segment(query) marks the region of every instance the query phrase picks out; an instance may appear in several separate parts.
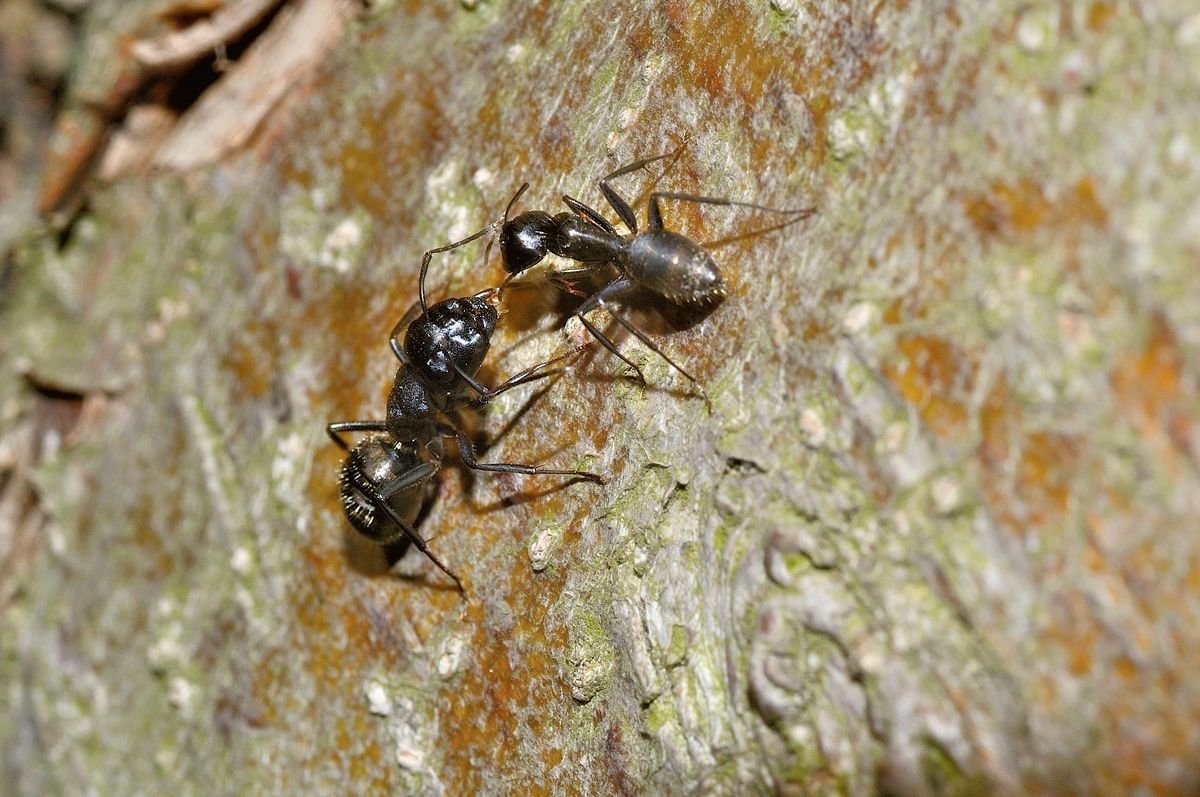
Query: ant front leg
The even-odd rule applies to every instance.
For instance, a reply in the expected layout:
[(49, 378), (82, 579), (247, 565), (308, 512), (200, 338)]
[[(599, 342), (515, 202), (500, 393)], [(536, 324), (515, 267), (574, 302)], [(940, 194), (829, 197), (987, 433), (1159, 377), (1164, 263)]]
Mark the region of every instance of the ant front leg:
[(455, 438), (459, 448), (460, 457), (470, 469), (482, 471), (512, 473), (528, 475), (553, 475), (570, 476), (600, 484), (606, 484), (607, 478), (590, 472), (574, 470), (541, 468), (527, 465), (508, 463), (481, 463), (476, 458), (473, 445), (464, 433), (446, 424), (440, 424), (440, 432), (443, 436)]
[(391, 332), (389, 338), (389, 344), (394, 354), (401, 363), (405, 365), (410, 365), (407, 357), (404, 353), (399, 341), (400, 334), (422, 313), (420, 302), (413, 304), (400, 320), (396, 323)]
[(478, 398), (471, 401), (470, 406), (476, 408), (489, 402), (500, 394), (520, 385), (553, 375), (562, 371), (562, 368), (542, 370), (546, 367), (570, 358), (587, 348), (586, 344), (577, 347), (566, 353), (525, 369), (494, 388), (488, 388), (451, 358), (449, 364), (455, 372), (468, 386), (479, 394)]
[(555, 368), (547, 369), (547, 367), (571, 358), (588, 348), (588, 344), (581, 344), (567, 352), (525, 369), (493, 388), (489, 388), (481, 383), (452, 359), (448, 360), (453, 370), (469, 387), (480, 395), (468, 403), (471, 408), (478, 408), (488, 403), (499, 395), (518, 386), (549, 377), (562, 372), (564, 368)]
[(580, 201), (568, 195), (564, 194), (561, 199), (573, 212), (595, 224), (605, 231), (613, 235), (617, 235), (616, 229), (597, 211), (586, 205)]

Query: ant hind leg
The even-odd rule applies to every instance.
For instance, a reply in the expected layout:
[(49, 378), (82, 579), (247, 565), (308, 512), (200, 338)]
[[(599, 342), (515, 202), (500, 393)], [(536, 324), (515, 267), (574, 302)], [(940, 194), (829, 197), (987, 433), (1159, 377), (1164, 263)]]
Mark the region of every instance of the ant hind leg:
[(637, 234), (638, 228), (636, 217), (629, 203), (617, 194), (609, 184), (611, 180), (641, 169), (654, 162), (668, 158), (676, 158), (681, 154), (687, 143), (686, 139), (673, 151), (656, 156), (635, 161), (619, 168), (599, 180), (599, 188), (607, 201), (623, 222), (630, 230), (632, 234)]
[(555, 375), (564, 371), (566, 367), (559, 367), (546, 369), (546, 367), (571, 358), (588, 348), (590, 344), (585, 343), (577, 346), (566, 352), (541, 363), (530, 367), (514, 375), (492, 389), (484, 389), (480, 391), (480, 396), (469, 403), (472, 408), (478, 408), (489, 402), (497, 396), (515, 387)]
[(646, 384), (644, 376), (639, 368), (617, 350), (615, 344), (584, 317), (586, 313), (598, 307), (604, 308), (611, 317), (693, 384), (707, 404), (711, 405), (708, 397), (696, 378), (672, 359), (644, 332), (618, 312), (607, 302), (629, 292), (634, 288), (631, 278), (623, 277), (615, 280), (588, 299), (579, 309), (576, 314), (592, 334), (602, 345), (636, 370), (643, 386)]
[(459, 448), (460, 457), (467, 466), (474, 470), (532, 475), (555, 475), (570, 476), (601, 484), (606, 483), (606, 479), (598, 474), (585, 471), (542, 468), (527, 465), (508, 463), (481, 463), (476, 458), (473, 445), (469, 439), (463, 432), (444, 423), (441, 427), (441, 433), (445, 436), (455, 438)]
[(327, 433), (336, 445), (348, 452), (351, 448), (341, 436), (342, 433), (355, 432), (387, 432), (387, 426), (385, 421), (343, 421), (328, 424), (326, 428)]
[(634, 371), (640, 384), (645, 388), (648, 384), (640, 367), (620, 352), (612, 340), (582, 314), (576, 314), (580, 321), (594, 338), (606, 349), (621, 360)]
[(466, 596), (466, 592), (459, 577), (432, 552), (428, 547), (425, 540), (396, 512), (374, 486), (360, 486), (374, 505), (385, 514), (400, 531), (398, 535), (379, 541), (379, 544), (388, 544), (406, 538), (437, 566), (444, 573), (454, 582), (459, 592)]
[(724, 198), (703, 196), (678, 192), (653, 192), (650, 196), (648, 214), (648, 227), (655, 231), (663, 229), (659, 200), (670, 199), (701, 204), (747, 208), (794, 217), (777, 226), (761, 230), (765, 232), (780, 228), (807, 218), (816, 212), (816, 208), (788, 209), (775, 208), (758, 204)]

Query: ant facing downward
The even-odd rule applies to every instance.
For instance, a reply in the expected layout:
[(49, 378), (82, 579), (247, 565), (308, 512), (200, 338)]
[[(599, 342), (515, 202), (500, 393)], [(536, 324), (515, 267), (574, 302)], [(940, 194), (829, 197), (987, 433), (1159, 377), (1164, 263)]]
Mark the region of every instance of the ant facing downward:
[(507, 206), (499, 236), (500, 252), (509, 279), (539, 263), (549, 253), (581, 263), (579, 268), (556, 272), (551, 278), (559, 287), (581, 296), (572, 281), (615, 265), (617, 274), (587, 298), (573, 313), (602, 345), (633, 369), (643, 386), (646, 380), (640, 368), (618, 350), (614, 342), (586, 317), (597, 308), (605, 308), (610, 316), (699, 388), (696, 378), (665, 354), (648, 336), (612, 308), (608, 302), (631, 294), (640, 288), (679, 306), (702, 306), (718, 302), (725, 297), (725, 286), (718, 265), (704, 246), (681, 234), (664, 228), (660, 206), (661, 200), (676, 200), (702, 204), (742, 207), (789, 216), (783, 223), (736, 237), (741, 238), (778, 229), (811, 216), (816, 208), (785, 210), (735, 200), (682, 193), (655, 191), (649, 194), (646, 227), (641, 233), (632, 207), (610, 186), (610, 181), (666, 158), (678, 157), (683, 145), (671, 153), (643, 159), (618, 168), (598, 181), (601, 193), (631, 234), (623, 237), (600, 213), (567, 194), (561, 198), (570, 211), (553, 215), (541, 210), (529, 210), (509, 220), (509, 212), (530, 184), (524, 183)]
[[(585, 345), (526, 369), (490, 390), (475, 379), (489, 348), (499, 315), (496, 305), (500, 289), (495, 287), (470, 297), (446, 299), (430, 306), (425, 303), (424, 277), (432, 254), (460, 246), (482, 235), (483, 231), (469, 238), (425, 253), (421, 273), (419, 314), (409, 313), (393, 331), (390, 344), (401, 363), (388, 399), (386, 420), (342, 421), (329, 424), (326, 432), (348, 454), (339, 473), (339, 491), (346, 517), (361, 534), (381, 545), (406, 538), (421, 551), (464, 592), (461, 580), (429, 548), (412, 524), (429, 494), (430, 479), (439, 468), (444, 455), (443, 438), (455, 438), (462, 461), (474, 470), (525, 474), (570, 476), (598, 483), (606, 481), (601, 476), (585, 471), (540, 468), (522, 464), (478, 462), (468, 436), (443, 417), (465, 407), (477, 409), (508, 389), (556, 374), (562, 369), (549, 368), (581, 352)], [(369, 433), (351, 448), (341, 435), (352, 431)], [(407, 325), (402, 348), (395, 340), (402, 325)], [(469, 390), (479, 394), (470, 399)]]

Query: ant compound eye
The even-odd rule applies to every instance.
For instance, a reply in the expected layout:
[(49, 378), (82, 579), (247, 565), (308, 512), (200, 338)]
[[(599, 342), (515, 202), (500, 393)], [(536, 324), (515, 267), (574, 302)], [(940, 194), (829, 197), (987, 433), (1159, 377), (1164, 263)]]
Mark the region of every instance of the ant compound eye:
[(553, 217), (542, 211), (529, 211), (519, 215), (505, 224), (499, 236), (499, 244), (504, 267), (510, 274), (515, 274), (534, 266), (544, 258), (547, 253), (547, 237), (554, 224)]

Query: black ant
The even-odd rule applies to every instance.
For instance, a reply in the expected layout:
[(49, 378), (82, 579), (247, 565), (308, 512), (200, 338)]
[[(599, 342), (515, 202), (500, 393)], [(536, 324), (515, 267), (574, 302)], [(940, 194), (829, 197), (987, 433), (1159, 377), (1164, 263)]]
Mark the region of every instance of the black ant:
[[(493, 389), (486, 388), (475, 379), (489, 348), (499, 315), (496, 305), (501, 288), (492, 288), (466, 298), (450, 298), (428, 306), (425, 300), (424, 280), (431, 255), (464, 245), (488, 231), (490, 227), (466, 239), (425, 253), (421, 266), (420, 301), (393, 330), (389, 345), (401, 363), (388, 399), (386, 420), (342, 421), (329, 424), (326, 432), (348, 454), (339, 473), (339, 492), (346, 517), (359, 532), (377, 544), (384, 545), (405, 538), (418, 548), (464, 592), (460, 579), (430, 549), (412, 525), (429, 493), (416, 487), (428, 484), (444, 458), (443, 438), (455, 438), (462, 461), (474, 470), (525, 474), (570, 476), (602, 484), (605, 478), (591, 472), (541, 468), (513, 463), (479, 463), (467, 434), (442, 418), (464, 407), (479, 408), (510, 388), (556, 374), (563, 369), (548, 368), (586, 349), (586, 344), (518, 373)], [(354, 447), (348, 446), (341, 433), (368, 432)], [(396, 338), (403, 325), (407, 325), (402, 348)], [(472, 390), (479, 394), (472, 400), (467, 393)]]
[[(725, 284), (715, 260), (704, 246), (681, 234), (664, 228), (659, 201), (669, 199), (704, 204), (742, 207), (794, 217), (779, 224), (737, 236), (734, 240), (779, 229), (813, 215), (815, 208), (784, 210), (741, 201), (674, 192), (650, 192), (645, 231), (640, 232), (632, 207), (610, 187), (610, 181), (665, 158), (678, 156), (684, 145), (670, 153), (643, 159), (618, 168), (598, 181), (601, 193), (631, 234), (623, 237), (600, 213), (567, 194), (561, 198), (570, 210), (553, 215), (541, 210), (529, 210), (509, 220), (509, 212), (530, 185), (524, 182), (507, 206), (499, 235), (500, 254), (509, 280), (552, 254), (581, 263), (581, 267), (558, 272), (549, 278), (565, 290), (587, 298), (573, 313), (599, 343), (633, 369), (643, 386), (647, 382), (640, 368), (618, 350), (614, 343), (586, 317), (596, 308), (605, 308), (611, 316), (699, 389), (699, 382), (655, 345), (649, 337), (607, 304), (640, 288), (680, 306), (703, 306), (717, 303), (725, 297)], [(573, 281), (609, 267), (612, 263), (618, 273), (589, 296), (577, 290)]]

